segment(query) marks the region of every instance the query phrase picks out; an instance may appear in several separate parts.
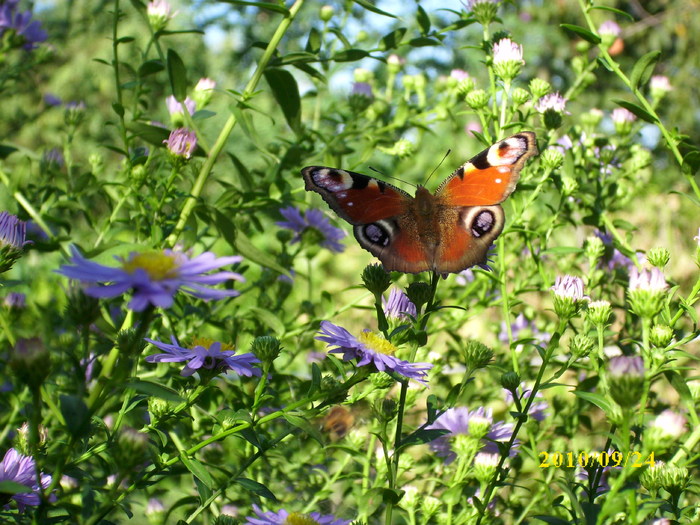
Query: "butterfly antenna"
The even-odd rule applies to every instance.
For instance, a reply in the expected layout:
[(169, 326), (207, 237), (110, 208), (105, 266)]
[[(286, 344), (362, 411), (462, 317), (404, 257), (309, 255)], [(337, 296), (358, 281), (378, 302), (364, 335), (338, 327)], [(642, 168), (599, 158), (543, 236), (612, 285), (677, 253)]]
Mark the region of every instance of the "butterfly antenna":
[(389, 179), (403, 183), (417, 188), (417, 185), (411, 183), (396, 177), (390, 176), (370, 166), (369, 170), (373, 171), (379, 174), (384, 178)]
[(448, 149), (446, 153), (443, 158), (426, 179), (425, 184), (426, 185), (435, 172), (439, 169), (442, 164), (447, 158), (450, 154), (452, 149)]

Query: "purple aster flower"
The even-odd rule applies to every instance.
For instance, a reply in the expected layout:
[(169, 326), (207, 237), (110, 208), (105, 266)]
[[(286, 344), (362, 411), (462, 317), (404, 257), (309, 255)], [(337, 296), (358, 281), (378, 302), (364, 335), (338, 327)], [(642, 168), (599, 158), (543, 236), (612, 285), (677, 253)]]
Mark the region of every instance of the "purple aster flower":
[[(177, 101), (173, 95), (171, 95), (166, 98), (166, 104), (170, 115), (179, 114), (184, 114), (183, 104)], [(184, 100), (184, 105), (190, 115), (194, 114), (196, 110), (196, 103), (188, 97)]]
[(575, 301), (591, 300), (588, 296), (583, 296), (583, 290), (584, 286), (583, 281), (580, 277), (567, 275), (563, 276), (557, 276), (555, 283), (551, 288), (556, 297), (557, 296), (563, 298), (569, 298)]
[(611, 35), (615, 37), (619, 37), (622, 31), (619, 25), (615, 22), (611, 20), (605, 20), (599, 27), (597, 32), (601, 35)]
[(16, 292), (9, 292), (5, 297), (3, 301), (4, 306), (10, 309), (21, 309), (25, 308), (26, 302), (26, 295), (22, 293)]
[(15, 250), (20, 250), (28, 244), (31, 244), (31, 241), (26, 241), (26, 223), (20, 220), (15, 216), (4, 211), (0, 213), (0, 250), (7, 246)]
[[(534, 401), (528, 411), (528, 415), (537, 421), (543, 421), (547, 415), (546, 411), (550, 405), (545, 401), (540, 391), (535, 394), (535, 399), (540, 399), (543, 401)], [(521, 383), (518, 393), (518, 396), (523, 407), (528, 401), (532, 394), (532, 389), (525, 389), (525, 383)], [(513, 395), (510, 390), (504, 389), (504, 395), (506, 404), (510, 405), (514, 403)]]
[(412, 363), (398, 359), (393, 355), (398, 348), (382, 337), (366, 330), (357, 338), (350, 334), (347, 330), (328, 321), (322, 321), (319, 335), (315, 339), (328, 343), (330, 353), (342, 353), (344, 361), (358, 359), (357, 366), (362, 366), (373, 364), (380, 372), (391, 371), (410, 379), (414, 379), (424, 384), (427, 372), (434, 365), (427, 363)]
[(310, 228), (315, 229), (322, 235), (323, 239), (320, 243), (323, 247), (327, 248), (337, 253), (344, 251), (344, 247), (339, 241), (346, 236), (344, 231), (331, 225), (329, 221), (320, 210), (312, 208), (307, 210), (304, 217), (298, 208), (290, 206), (279, 210), (281, 215), (287, 220), (275, 222), (278, 226), (289, 229), (297, 233), (291, 240), (292, 244), (300, 241), (303, 233)]
[(548, 110), (551, 110), (561, 114), (571, 114), (565, 110), (565, 106), (568, 101), (557, 92), (548, 94), (540, 98), (535, 106), (535, 110), (540, 113), (544, 113)]
[(197, 144), (197, 140), (196, 133), (186, 128), (177, 128), (170, 132), (169, 138), (163, 141), (167, 148), (173, 155), (187, 159), (191, 158)]
[[(433, 424), (425, 428), (430, 429), (441, 429), (448, 430), (449, 434), (444, 435), (432, 441), (430, 446), (438, 456), (445, 458), (446, 465), (452, 462), (457, 458), (450, 441), (455, 435), (464, 434), (469, 434), (470, 421), (487, 422), (489, 426), (488, 431), (482, 441), (481, 452), (498, 454), (499, 450), (496, 442), (506, 442), (511, 439), (514, 425), (502, 422), (493, 422), (492, 409), (480, 407), (472, 412), (465, 407), (455, 407), (447, 410), (437, 418)], [(509, 452), (509, 457), (515, 457), (519, 441), (515, 440)]]
[(629, 281), (629, 291), (640, 290), (645, 290), (655, 292), (660, 292), (665, 290), (668, 286), (662, 272), (659, 268), (654, 267), (649, 270), (638, 271), (636, 267), (633, 267), (630, 272)]
[(615, 378), (627, 376), (644, 378), (645, 373), (645, 369), (643, 360), (641, 356), (623, 356), (612, 357), (608, 363), (608, 371), (611, 378)]
[(115, 257), (121, 263), (121, 267), (109, 267), (87, 260), (73, 247), (71, 265), (63, 265), (57, 272), (70, 278), (89, 283), (112, 283), (101, 286), (92, 286), (85, 289), (85, 294), (99, 298), (109, 298), (118, 296), (132, 289), (133, 295), (128, 307), (136, 311), (142, 311), (149, 305), (167, 308), (173, 304), (173, 295), (180, 289), (189, 294), (206, 300), (237, 296), (240, 292), (233, 290), (218, 290), (207, 287), (232, 279), (245, 282), (244, 277), (237, 273), (226, 271), (206, 275), (206, 272), (231, 264), (239, 263), (243, 257), (233, 256), (217, 258), (212, 252), (205, 252), (190, 259), (186, 253), (176, 250), (153, 251), (140, 253), (132, 252), (127, 259)]
[(456, 284), (461, 286), (465, 286), (469, 283), (473, 282), (476, 278), (475, 274), (471, 268), (462, 271), (456, 274), (455, 280)]
[(514, 42), (508, 38), (503, 38), (493, 45), (493, 63), (496, 64), (510, 62), (520, 64), (524, 64), (523, 55), (523, 50), (522, 46)]
[(322, 515), (317, 512), (312, 512), (307, 514), (297, 513), (290, 513), (283, 509), (277, 512), (270, 511), (264, 512), (255, 504), (253, 504), (253, 510), (257, 517), (248, 517), (244, 525), (286, 525), (299, 524), (336, 525), (349, 525), (352, 520), (347, 520), (339, 519), (332, 515)]
[(6, 453), (0, 465), (0, 482), (5, 481), (14, 482), (25, 486), (31, 488), (32, 492), (18, 493), (14, 494), (10, 497), (16, 501), (19, 511), (22, 512), (26, 506), (35, 506), (40, 504), (40, 489), (45, 489), (51, 484), (52, 476), (41, 473), (39, 483), (37, 479), (37, 473), (34, 459), (29, 456), (25, 456), (17, 452), (14, 448), (10, 448)]
[(636, 121), (637, 117), (631, 112), (625, 108), (620, 107), (613, 110), (611, 116), (611, 118), (615, 124), (630, 123)]
[(388, 301), (382, 298), (383, 308), (387, 317), (392, 317), (401, 320), (405, 320), (409, 321), (411, 317), (415, 318), (417, 313), (415, 306), (403, 292), (396, 288), (392, 288)]
[(373, 94), (371, 84), (364, 82), (354, 82), (352, 88), (351, 96), (361, 96), (369, 99), (373, 98)]
[(595, 497), (611, 490), (607, 480), (609, 476), (609, 474), (613, 467), (609, 466), (603, 467), (601, 474), (597, 474), (599, 468), (594, 465), (593, 467), (582, 468), (577, 471), (575, 476), (578, 480), (587, 485), (586, 492), (590, 493), (593, 489), (592, 485), (593, 481), (593, 475), (595, 475), (597, 479), (597, 484), (595, 487)]
[(252, 366), (261, 361), (252, 353), (236, 355), (231, 346), (216, 342), (201, 339), (195, 341), (194, 347), (190, 349), (180, 346), (174, 336), (171, 337), (172, 344), (165, 343), (145, 338), (145, 340), (167, 353), (147, 356), (146, 361), (151, 363), (156, 362), (180, 362), (187, 361), (186, 367), (182, 370), (181, 375), (187, 377), (192, 375), (200, 369), (223, 371), (233, 370), (237, 374), (249, 377), (253, 375), (260, 376), (262, 371)]
[(8, 1), (0, 5), (0, 37), (5, 37), (5, 33), (12, 31), (19, 37), (19, 43), (24, 49), (29, 50), (35, 47), (37, 43), (47, 40), (47, 34), (41, 27), (40, 22), (31, 20), (32, 15), (31, 11), (17, 12), (18, 2), (12, 1)]
[(43, 98), (44, 101), (46, 105), (51, 106), (59, 106), (63, 103), (62, 102), (61, 98), (55, 95), (50, 93), (46, 93)]
[[(512, 338), (514, 341), (525, 337), (528, 334), (522, 332), (529, 332), (530, 337), (534, 339), (537, 344), (544, 344), (548, 342), (551, 336), (549, 333), (540, 331), (533, 322), (527, 319), (523, 313), (520, 313), (510, 325)], [(507, 344), (509, 341), (507, 325), (504, 320), (501, 324), (498, 336), (499, 341)]]

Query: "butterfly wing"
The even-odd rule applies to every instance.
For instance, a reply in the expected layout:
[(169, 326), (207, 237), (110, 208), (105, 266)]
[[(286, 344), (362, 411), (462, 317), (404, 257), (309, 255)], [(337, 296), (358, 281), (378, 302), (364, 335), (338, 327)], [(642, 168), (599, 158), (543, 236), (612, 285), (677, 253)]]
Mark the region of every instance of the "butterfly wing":
[(506, 220), (500, 204), (515, 190), (521, 168), (529, 158), (537, 154), (536, 138), (534, 132), (522, 132), (494, 144), (474, 157), (455, 171), (437, 190), (436, 197), (439, 203), (436, 221), (440, 229), (440, 243), (433, 268), (440, 273), (459, 272), (476, 264), (485, 263), (489, 247), (502, 231)]
[(429, 269), (428, 256), (424, 247), (421, 243), (417, 223), (411, 216), (414, 212), (414, 198), (400, 189), (368, 176), (344, 170), (318, 166), (310, 166), (302, 170), (306, 189), (317, 192), (339, 216), (354, 226), (354, 234), (360, 245), (378, 258), (387, 270), (415, 273)]

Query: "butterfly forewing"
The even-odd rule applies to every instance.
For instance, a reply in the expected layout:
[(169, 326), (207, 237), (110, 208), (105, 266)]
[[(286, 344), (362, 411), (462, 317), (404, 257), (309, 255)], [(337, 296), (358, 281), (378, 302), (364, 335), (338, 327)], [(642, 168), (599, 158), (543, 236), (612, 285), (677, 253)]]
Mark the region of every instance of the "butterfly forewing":
[(344, 170), (317, 166), (303, 168), (302, 173), (306, 182), (305, 188), (319, 193), (322, 197), (339, 216), (352, 224), (363, 224), (400, 215), (405, 212), (406, 201), (411, 199), (410, 195), (400, 189), (368, 176)]
[(477, 155), (458, 169), (438, 188), (436, 195), (442, 198), (448, 205), (463, 206), (488, 205), (498, 204), (507, 198), (515, 188), (522, 167), (527, 159), (535, 155), (537, 151), (535, 136), (533, 132), (522, 132), (497, 143)]

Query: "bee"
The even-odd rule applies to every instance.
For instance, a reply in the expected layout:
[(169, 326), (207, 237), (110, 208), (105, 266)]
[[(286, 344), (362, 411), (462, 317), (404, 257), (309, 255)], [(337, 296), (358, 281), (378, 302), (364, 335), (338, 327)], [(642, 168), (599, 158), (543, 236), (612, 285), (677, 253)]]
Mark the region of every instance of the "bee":
[(322, 421), (322, 427), (323, 431), (328, 433), (332, 441), (337, 441), (343, 438), (354, 424), (356, 419), (350, 410), (342, 406), (338, 405), (331, 408)]

